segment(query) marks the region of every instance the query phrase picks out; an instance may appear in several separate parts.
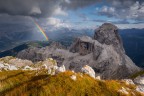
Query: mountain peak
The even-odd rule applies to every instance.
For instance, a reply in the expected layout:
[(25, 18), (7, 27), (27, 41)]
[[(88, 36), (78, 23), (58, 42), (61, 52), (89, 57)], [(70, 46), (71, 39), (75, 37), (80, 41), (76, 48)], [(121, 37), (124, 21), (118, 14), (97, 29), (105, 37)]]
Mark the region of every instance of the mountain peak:
[(110, 23), (105, 23), (103, 24), (96, 30), (94, 35), (94, 39), (103, 44), (110, 45), (112, 45), (116, 48), (120, 49), (124, 51), (122, 40), (119, 34), (118, 35), (118, 30), (117, 26), (114, 25)]

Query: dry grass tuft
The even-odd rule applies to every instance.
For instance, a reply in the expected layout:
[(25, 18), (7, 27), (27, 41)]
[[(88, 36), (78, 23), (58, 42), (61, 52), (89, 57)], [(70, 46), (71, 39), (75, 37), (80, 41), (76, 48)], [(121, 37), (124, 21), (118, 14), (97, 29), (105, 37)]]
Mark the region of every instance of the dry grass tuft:
[[(0, 96), (132, 96), (132, 94), (135, 94), (137, 96), (143, 96), (139, 93), (135, 92), (135, 86), (126, 85), (125, 83), (120, 81), (108, 80), (104, 81), (96, 80), (92, 78), (87, 75), (83, 74), (83, 76), (81, 76), (81, 73), (77, 73), (77, 74), (70, 71), (69, 71), (52, 76), (48, 75), (45, 71), (41, 72), (31, 71), (23, 71), (20, 70), (16, 71), (10, 71), (0, 72)], [(123, 94), (117, 91), (122, 88), (122, 87), (131, 89), (129, 91), (128, 89), (129, 95)], [(77, 79), (76, 81), (73, 80), (69, 77), (73, 75), (76, 75)]]

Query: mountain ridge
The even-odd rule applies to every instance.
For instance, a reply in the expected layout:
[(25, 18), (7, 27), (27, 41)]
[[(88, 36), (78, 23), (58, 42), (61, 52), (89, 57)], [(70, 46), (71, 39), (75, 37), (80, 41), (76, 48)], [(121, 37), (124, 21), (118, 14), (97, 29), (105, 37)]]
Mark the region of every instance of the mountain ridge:
[[(66, 50), (62, 48), (60, 44), (56, 44), (56, 46), (55, 47), (51, 46), (44, 47), (39, 49), (40, 48), (29, 48), (18, 53), (17, 56), (19, 58), (31, 60), (35, 62), (39, 61), (44, 60), (47, 58), (53, 58), (57, 60), (59, 65), (65, 65), (66, 67), (66, 69), (70, 69), (75, 71), (78, 72), (81, 68), (83, 66), (87, 64), (94, 68), (98, 75), (99, 74), (100, 74), (102, 78), (114, 78), (124, 78), (131, 74), (135, 73), (141, 70), (137, 67), (128, 56), (126, 56), (123, 46), (122, 42), (118, 34), (118, 28), (113, 25), (108, 23), (109, 24), (105, 23), (107, 24), (103, 24), (95, 33), (98, 37), (91, 38), (91, 37), (86, 36), (80, 37), (74, 41), (69, 50)], [(126, 72), (122, 72), (124, 68)], [(108, 71), (109, 68), (112, 71)], [(120, 72), (116, 71), (119, 70), (120, 70)], [(115, 69), (112, 68), (115, 67)], [(112, 75), (113, 73), (113, 77)]]

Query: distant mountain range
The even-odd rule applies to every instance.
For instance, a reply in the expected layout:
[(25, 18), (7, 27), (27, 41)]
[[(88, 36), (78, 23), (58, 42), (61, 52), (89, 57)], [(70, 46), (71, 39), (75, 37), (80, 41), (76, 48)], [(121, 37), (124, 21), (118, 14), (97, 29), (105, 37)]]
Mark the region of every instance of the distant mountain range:
[[(3, 51), (11, 49), (26, 42), (33, 41), (37, 41), (39, 40), (44, 41), (44, 38), (42, 34), (41, 33), (29, 28), (28, 26), (19, 26), (15, 24), (3, 24), (5, 25), (0, 24), (0, 51)], [(50, 40), (56, 41), (60, 41), (63, 44), (67, 46), (69, 46), (71, 42), (72, 44), (73, 38), (77, 38), (75, 37), (85, 35), (92, 36), (93, 34), (93, 30), (91, 29), (85, 29), (79, 30), (64, 28), (60, 28), (62, 29), (53, 30), (55, 31), (49, 31), (47, 28), (46, 31), (48, 36)], [(16, 28), (14, 27), (17, 26)], [(13, 30), (11, 29), (14, 28)], [(17, 30), (18, 29), (20, 30)]]
[[(60, 42), (61, 44), (66, 46), (69, 47), (77, 36), (78, 37), (85, 35), (92, 37), (94, 33), (94, 30), (90, 29), (86, 29), (80, 30), (71, 29), (63, 28), (64, 29), (55, 30), (55, 32), (48, 32), (47, 34), (50, 40), (49, 42), (42, 42), (38, 41), (30, 42), (25, 43), (22, 41), (26, 41), (32, 40), (31, 41), (33, 40), (29, 38), (25, 38), (23, 37), (27, 37), (26, 33), (15, 33), (11, 32), (11, 34), (9, 33), (2, 32), (0, 36), (0, 49), (1, 51), (5, 49), (6, 50), (0, 53), (0, 57), (6, 56), (9, 55), (13, 55), (17, 54), (21, 50), (29, 48), (31, 46), (43, 47), (49, 45), (50, 42), (53, 41)], [(144, 29), (122, 29), (124, 30), (119, 30), (119, 32), (122, 38), (124, 47), (126, 51), (126, 53), (138, 66), (143, 67), (144, 67), (144, 58), (143, 60), (144, 54), (144, 50), (143, 52), (144, 46)], [(19, 36), (21, 37), (18, 37)], [(22, 39), (23, 38), (25, 39)], [(14, 47), (15, 46), (17, 47)]]
[(142, 67), (144, 67), (144, 57), (143, 59), (144, 55), (144, 49), (143, 51), (144, 47), (144, 29), (127, 29), (123, 30), (120, 30), (120, 34), (122, 38), (124, 47), (127, 55), (139, 66)]

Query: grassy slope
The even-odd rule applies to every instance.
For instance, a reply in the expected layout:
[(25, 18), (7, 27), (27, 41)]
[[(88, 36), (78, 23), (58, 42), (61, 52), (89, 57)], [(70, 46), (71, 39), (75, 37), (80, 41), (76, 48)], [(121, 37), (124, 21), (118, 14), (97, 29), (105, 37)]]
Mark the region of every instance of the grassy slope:
[(74, 75), (78, 76), (77, 77), (77, 80), (75, 81), (70, 78), (74, 73), (68, 71), (64, 73), (61, 73), (57, 75), (53, 76), (47, 75), (46, 72), (42, 71), (40, 72), (42, 73), (38, 73), (35, 71), (22, 71), (18, 70), (20, 71), (10, 71), (0, 72), (0, 96), (132, 96), (132, 94), (126, 95), (123, 94), (118, 92), (118, 90), (122, 88), (122, 87), (132, 89), (128, 92), (132, 93), (132, 92), (136, 94), (136, 96), (143, 96), (138, 93), (133, 90), (135, 90), (135, 86), (129, 85), (129, 86), (124, 83), (125, 82), (111, 80), (105, 81), (94, 80), (94, 79), (86, 75), (81, 76), (80, 73)]

